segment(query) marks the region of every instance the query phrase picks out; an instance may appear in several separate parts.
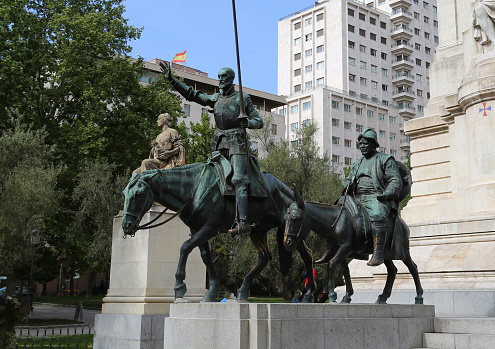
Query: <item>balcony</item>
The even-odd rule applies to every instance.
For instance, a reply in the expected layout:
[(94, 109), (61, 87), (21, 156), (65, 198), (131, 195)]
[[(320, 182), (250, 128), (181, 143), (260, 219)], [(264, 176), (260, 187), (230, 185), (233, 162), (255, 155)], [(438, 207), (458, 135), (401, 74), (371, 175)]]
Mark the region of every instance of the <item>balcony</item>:
[(405, 151), (409, 151), (410, 147), (410, 139), (411, 138), (407, 137), (400, 140), (400, 147)]
[(391, 36), (393, 40), (397, 40), (401, 39), (408, 40), (413, 37), (413, 30), (409, 28), (405, 25), (399, 25), (394, 28), (391, 29)]
[(404, 118), (413, 118), (416, 114), (416, 108), (408, 105), (398, 105), (398, 107), (399, 115)]
[(412, 91), (408, 89), (400, 89), (402, 90), (397, 90), (392, 93), (392, 97), (396, 103), (404, 102), (407, 103), (413, 101), (415, 98), (415, 93)]
[(410, 59), (394, 59), (396, 60), (392, 60), (392, 68), (395, 70), (407, 69), (411, 69), (414, 68), (414, 61)]
[(411, 54), (414, 50), (414, 49), (413, 45), (406, 42), (405, 42), (398, 44), (396, 43), (391, 45), (391, 52), (395, 55), (400, 55), (402, 54), (407, 55)]
[(392, 9), (398, 7), (405, 7), (407, 8), (412, 5), (412, 0), (390, 0), (389, 3), (389, 5)]
[(392, 82), (395, 84), (405, 84), (409, 86), (411, 86), (415, 81), (415, 77), (408, 72), (401, 72), (397, 74), (392, 76)]
[(398, 9), (392, 11), (391, 18), (392, 23), (408, 23), (412, 20), (413, 16), (412, 13), (402, 8), (398, 8)]

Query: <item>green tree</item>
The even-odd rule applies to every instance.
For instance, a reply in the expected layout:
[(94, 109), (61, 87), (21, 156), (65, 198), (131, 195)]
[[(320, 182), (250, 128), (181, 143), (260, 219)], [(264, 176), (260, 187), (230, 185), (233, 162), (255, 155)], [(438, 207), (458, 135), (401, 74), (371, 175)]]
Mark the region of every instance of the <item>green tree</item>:
[(187, 162), (190, 163), (203, 162), (207, 160), (210, 155), (213, 137), (216, 129), (215, 125), (211, 123), (209, 114), (203, 114), (201, 117), (201, 121), (197, 123), (190, 122), (190, 131), (187, 135), (186, 128), (186, 124), (183, 120), (178, 129), (184, 139), (187, 152)]

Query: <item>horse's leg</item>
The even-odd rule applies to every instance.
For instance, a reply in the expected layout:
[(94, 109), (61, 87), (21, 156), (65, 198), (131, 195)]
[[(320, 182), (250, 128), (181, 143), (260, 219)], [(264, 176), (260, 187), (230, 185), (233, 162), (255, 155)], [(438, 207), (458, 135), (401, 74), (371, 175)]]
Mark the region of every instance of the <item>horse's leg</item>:
[(203, 302), (214, 302), (216, 297), (217, 292), (218, 290), (219, 282), (212, 260), (208, 242), (198, 246), (200, 250), (202, 259), (205, 265), (208, 274), (209, 282), (209, 289), (205, 294), (203, 298)]
[(337, 294), (335, 291), (335, 279), (334, 281), (335, 273), (335, 269), (336, 269), (334, 265), (332, 266), (329, 262), (327, 266), (328, 276), (328, 295), (329, 299), (328, 302), (331, 303), (335, 303), (337, 299)]
[(245, 277), (241, 286), (238, 291), (237, 299), (240, 300), (247, 299), (250, 294), (250, 289), (255, 279), (267, 265), (271, 259), (271, 255), (268, 249), (267, 239), (266, 228), (264, 232), (263, 232), (256, 228), (254, 228), (250, 236), (252, 242), (256, 249), (257, 249), (259, 258), (256, 265), (254, 267)]
[(303, 295), (302, 303), (314, 303), (314, 295), (316, 288), (316, 284), (314, 278), (313, 270), (312, 259), (306, 248), (305, 244), (302, 242), (297, 244), (297, 249), (305, 265), (306, 273), (308, 280), (307, 292)]
[(415, 298), (415, 304), (423, 304), (423, 289), (420, 282), (419, 273), (416, 265), (409, 254), (408, 254), (406, 258), (403, 262), (407, 267), (414, 280), (415, 285), (416, 289), (417, 295)]
[(347, 260), (345, 260), (339, 265), (341, 265), (341, 269), (343, 274), (346, 286), (346, 294), (343, 298), (341, 302), (342, 303), (351, 303), (351, 297), (354, 293), (351, 281), (350, 273), (349, 268), (347, 262)]
[(337, 298), (337, 294), (335, 291), (335, 282), (334, 280), (336, 267), (343, 262), (344, 262), (350, 252), (351, 248), (351, 244), (345, 244), (338, 247), (337, 251), (329, 263), (328, 268), (328, 292), (329, 302), (335, 302)]
[(181, 247), (180, 251), (180, 255), (177, 270), (175, 275), (176, 279), (176, 283), (174, 288), (175, 292), (175, 298), (183, 298), (187, 291), (186, 283), (185, 285), (184, 281), (186, 274), (186, 265), (188, 256), (194, 248), (203, 244), (218, 234), (219, 233), (207, 226), (203, 226), (197, 232), (191, 231), (192, 235), (190, 239), (186, 240)]
[(394, 281), (395, 281), (397, 270), (392, 260), (385, 260), (384, 262), (387, 268), (387, 277), (386, 284), (381, 295), (379, 295), (377, 300), (374, 304), (386, 304), (387, 299), (390, 297)]

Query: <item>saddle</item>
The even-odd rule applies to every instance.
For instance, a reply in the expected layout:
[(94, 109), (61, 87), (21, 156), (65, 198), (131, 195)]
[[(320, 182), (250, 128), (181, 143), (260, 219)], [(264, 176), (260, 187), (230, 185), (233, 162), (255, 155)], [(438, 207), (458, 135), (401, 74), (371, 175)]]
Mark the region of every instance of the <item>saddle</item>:
[[(359, 259), (368, 260), (368, 255), (373, 252), (372, 232), (371, 227), (371, 221), (367, 211), (361, 206), (356, 203), (353, 196), (346, 195), (339, 198), (337, 205), (343, 206), (346, 211), (350, 216), (357, 235), (362, 237), (365, 242), (365, 249), (360, 253), (353, 253), (348, 257)], [(409, 230), (406, 224), (401, 217), (393, 212), (387, 223), (387, 235), (385, 245), (384, 255), (385, 259), (400, 260), (404, 260), (408, 254), (409, 248)]]
[[(208, 165), (213, 166), (216, 175), (219, 180), (218, 181), (219, 186), (222, 196), (235, 196), (235, 188), (231, 181), (233, 170), (231, 163), (218, 151), (214, 151), (211, 155), (207, 162)], [(258, 161), (256, 157), (250, 155), (250, 160), (249, 164), (250, 168), (249, 175), (249, 192), (251, 197), (258, 197), (265, 198), (269, 197), (268, 186), (260, 169)]]

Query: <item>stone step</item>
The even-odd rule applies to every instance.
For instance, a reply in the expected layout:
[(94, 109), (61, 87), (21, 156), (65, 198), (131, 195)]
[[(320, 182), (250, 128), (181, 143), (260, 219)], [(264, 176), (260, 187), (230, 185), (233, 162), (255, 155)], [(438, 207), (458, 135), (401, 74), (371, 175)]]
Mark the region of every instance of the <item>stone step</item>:
[(424, 333), (423, 344), (425, 347), (432, 348), (430, 347), (445, 349), (494, 349), (495, 335), (467, 334), (441, 333)]
[(471, 334), (490, 335), (495, 335), (495, 318), (434, 318), (434, 333), (439, 333)]

